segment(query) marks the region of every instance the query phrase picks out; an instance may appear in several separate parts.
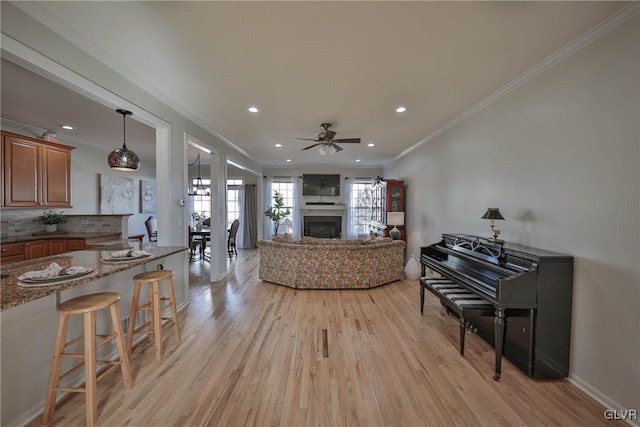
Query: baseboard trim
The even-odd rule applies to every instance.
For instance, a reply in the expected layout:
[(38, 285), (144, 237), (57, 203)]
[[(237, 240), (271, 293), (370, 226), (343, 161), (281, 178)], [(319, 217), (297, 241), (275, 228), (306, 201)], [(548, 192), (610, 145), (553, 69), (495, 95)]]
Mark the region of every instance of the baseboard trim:
[[(588, 382), (582, 378), (576, 375), (570, 374), (567, 380), (572, 384), (598, 402), (603, 405), (605, 409), (616, 410), (634, 409), (640, 411), (640, 408), (627, 408), (615, 401)], [(636, 427), (640, 427), (640, 418), (635, 420), (618, 420), (625, 422), (630, 425)], [(605, 417), (604, 412), (601, 416)]]

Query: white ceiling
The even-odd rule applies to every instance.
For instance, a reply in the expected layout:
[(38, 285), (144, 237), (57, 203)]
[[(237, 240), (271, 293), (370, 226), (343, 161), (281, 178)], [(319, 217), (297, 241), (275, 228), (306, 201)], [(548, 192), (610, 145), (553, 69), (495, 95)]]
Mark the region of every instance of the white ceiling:
[[(463, 112), (584, 33), (627, 4), (623, 2), (143, 2), (16, 2), (18, 6), (193, 120), (240, 148), (259, 164), (301, 166), (315, 164), (381, 166), (445, 126)], [(93, 143), (115, 148), (122, 140), (122, 117), (109, 109), (99, 106), (51, 83), (24, 81), (24, 71), (2, 62), (2, 118), (51, 128), (68, 121), (79, 126), (71, 138), (89, 138)], [(362, 144), (343, 144), (344, 151), (328, 156), (320, 156), (316, 150), (301, 151), (310, 143), (292, 138), (315, 138), (323, 122), (331, 122), (338, 138), (362, 138)], [(154, 130), (129, 120), (127, 130), (127, 145), (143, 157), (153, 154)], [(407, 112), (399, 114), (394, 111), (399, 104), (407, 107)], [(251, 115), (246, 109), (253, 105), (261, 111)], [(143, 141), (152, 148), (134, 148)]]

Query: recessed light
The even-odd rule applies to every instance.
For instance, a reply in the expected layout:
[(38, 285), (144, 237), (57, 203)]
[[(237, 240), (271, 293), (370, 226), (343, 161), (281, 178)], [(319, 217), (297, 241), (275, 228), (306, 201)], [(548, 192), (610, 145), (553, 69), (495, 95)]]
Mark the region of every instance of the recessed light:
[(356, 159), (355, 162), (360, 162), (361, 160), (360, 159)]
[(73, 126), (62, 124), (64, 125), (60, 125), (61, 128), (68, 130), (73, 130), (74, 128)]
[(252, 113), (255, 113), (259, 112), (259, 109), (256, 107), (253, 106), (248, 108), (248, 111)]
[(286, 162), (290, 162), (293, 160), (290, 159), (286, 159)]
[(274, 145), (274, 146), (278, 148), (282, 147), (282, 144), (278, 143)]
[(376, 145), (374, 143), (370, 143), (366, 145), (369, 147), (373, 147)]
[(398, 106), (400, 107), (397, 107), (395, 111), (398, 113), (402, 113), (406, 112), (407, 108), (403, 106)]

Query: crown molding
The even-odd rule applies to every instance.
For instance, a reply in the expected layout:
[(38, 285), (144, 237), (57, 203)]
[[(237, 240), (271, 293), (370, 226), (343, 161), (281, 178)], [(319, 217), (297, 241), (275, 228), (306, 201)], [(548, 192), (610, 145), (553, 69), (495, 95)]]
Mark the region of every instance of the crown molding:
[(640, 13), (640, 1), (634, 1), (628, 5), (604, 20), (588, 31), (575, 39), (489, 95), (481, 100), (411, 147), (399, 154), (386, 164), (389, 165), (407, 155), (486, 107), (492, 104), (510, 92), (535, 78), (549, 69), (625, 23)]

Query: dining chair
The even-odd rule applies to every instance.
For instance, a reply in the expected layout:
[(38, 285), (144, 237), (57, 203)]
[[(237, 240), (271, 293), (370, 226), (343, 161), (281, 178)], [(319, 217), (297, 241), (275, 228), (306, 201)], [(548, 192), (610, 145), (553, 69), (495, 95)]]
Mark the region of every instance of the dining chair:
[(190, 253), (189, 257), (189, 261), (192, 261), (196, 253), (200, 254), (201, 259), (202, 257), (202, 239), (196, 239), (192, 233), (192, 228), (188, 224), (187, 228), (188, 232), (188, 244)]
[(151, 242), (157, 242), (157, 220), (154, 216), (150, 216), (145, 222), (145, 224), (150, 243)]
[[(207, 219), (203, 220), (203, 226), (204, 226), (210, 229), (211, 225), (211, 218), (205, 218)], [(203, 247), (203, 248), (206, 247), (206, 242), (210, 242), (211, 240), (211, 236), (209, 235), (210, 236), (205, 236), (204, 238), (206, 241), (204, 246)]]
[(238, 219), (233, 221), (229, 231), (227, 246), (228, 253), (230, 257), (235, 254), (237, 257), (236, 242), (236, 238), (238, 230), (240, 224)]

